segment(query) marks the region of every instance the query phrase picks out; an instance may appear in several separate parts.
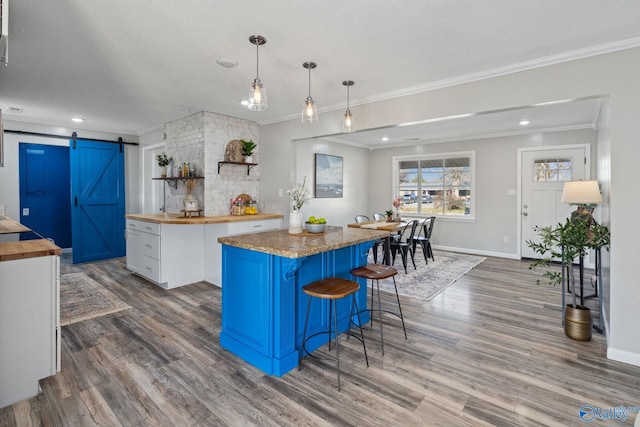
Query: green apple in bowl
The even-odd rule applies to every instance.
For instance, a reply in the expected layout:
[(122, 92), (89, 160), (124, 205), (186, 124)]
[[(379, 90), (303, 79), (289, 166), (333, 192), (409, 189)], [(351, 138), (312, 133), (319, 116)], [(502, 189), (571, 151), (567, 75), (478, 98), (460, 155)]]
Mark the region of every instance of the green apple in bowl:
[(305, 223), (305, 228), (307, 232), (312, 233), (323, 233), (326, 229), (326, 219), (322, 217), (317, 219), (315, 216), (310, 216)]

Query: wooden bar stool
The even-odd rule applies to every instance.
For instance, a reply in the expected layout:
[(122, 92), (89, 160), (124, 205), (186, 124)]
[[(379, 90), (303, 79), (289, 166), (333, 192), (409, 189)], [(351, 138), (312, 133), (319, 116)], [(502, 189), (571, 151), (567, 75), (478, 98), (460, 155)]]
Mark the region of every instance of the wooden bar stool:
[[(393, 281), (396, 297), (399, 313), (385, 309), (384, 311), (401, 318), (405, 339), (407, 339), (406, 330), (400, 302), (397, 288), (395, 280), (395, 275), (399, 274), (396, 268), (382, 264), (369, 264), (351, 270), (351, 274), (357, 277), (361, 277), (371, 280), (371, 299), (370, 308), (362, 311), (368, 311), (371, 313), (378, 310), (378, 316), (380, 327), (380, 332), (382, 351), (382, 355), (384, 355), (384, 346), (382, 320), (382, 309), (381, 304), (379, 280), (391, 277)], [(377, 286), (377, 310), (373, 309), (374, 305), (374, 279)], [(371, 316), (371, 325), (373, 325), (373, 313)]]
[[(317, 358), (306, 349), (306, 345), (309, 340), (314, 337), (321, 334), (329, 334), (329, 351), (331, 351), (331, 334), (334, 333), (336, 354), (335, 359), (337, 368), (338, 388), (340, 392), (340, 364), (339, 360), (338, 323), (336, 301), (346, 297), (351, 296), (351, 304), (349, 316), (349, 327), (344, 333), (358, 339), (362, 342), (367, 367), (369, 366), (364, 339), (361, 326), (360, 316), (360, 312), (357, 305), (356, 294), (360, 287), (357, 282), (341, 278), (334, 277), (330, 277), (310, 283), (302, 288), (303, 292), (309, 296), (308, 300), (303, 333), (303, 339), (299, 354), (299, 369), (302, 369), (302, 362), (303, 352)], [(323, 299), (330, 300), (328, 322), (329, 320), (328, 330), (318, 332), (306, 337), (310, 310), (313, 297)], [(354, 311), (354, 307), (358, 320), (358, 325), (360, 329), (360, 337), (350, 331), (350, 327), (352, 323), (355, 325), (352, 318)]]

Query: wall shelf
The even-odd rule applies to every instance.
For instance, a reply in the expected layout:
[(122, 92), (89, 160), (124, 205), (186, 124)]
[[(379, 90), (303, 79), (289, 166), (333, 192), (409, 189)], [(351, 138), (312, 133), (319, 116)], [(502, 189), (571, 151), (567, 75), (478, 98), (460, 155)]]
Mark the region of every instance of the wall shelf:
[(178, 181), (182, 181), (183, 185), (186, 181), (191, 179), (198, 180), (204, 179), (204, 177), (167, 177), (165, 178), (151, 178), (154, 180), (159, 180), (167, 182), (167, 184), (171, 187), (175, 189), (177, 189), (177, 183)]
[(258, 164), (256, 163), (239, 162), (225, 161), (220, 161), (222, 162), (218, 162), (218, 174), (220, 173), (220, 169), (221, 165), (225, 164), (236, 165), (240, 165), (247, 166), (247, 175), (249, 175), (250, 169), (252, 166), (256, 166)]

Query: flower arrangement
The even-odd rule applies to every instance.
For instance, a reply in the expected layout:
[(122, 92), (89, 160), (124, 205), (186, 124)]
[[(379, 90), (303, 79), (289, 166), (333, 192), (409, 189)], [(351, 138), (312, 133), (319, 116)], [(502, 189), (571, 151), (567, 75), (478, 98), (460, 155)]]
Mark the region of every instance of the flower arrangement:
[(299, 211), (304, 204), (312, 199), (310, 191), (306, 187), (306, 175), (303, 180), (302, 184), (294, 185), (290, 183), (290, 187), (287, 193), (292, 203), (292, 209), (295, 211)]
[(403, 201), (401, 196), (397, 196), (392, 200), (392, 204), (394, 208), (398, 209), (402, 204)]
[(196, 185), (196, 181), (193, 179), (188, 179), (185, 183), (187, 194), (191, 194)]

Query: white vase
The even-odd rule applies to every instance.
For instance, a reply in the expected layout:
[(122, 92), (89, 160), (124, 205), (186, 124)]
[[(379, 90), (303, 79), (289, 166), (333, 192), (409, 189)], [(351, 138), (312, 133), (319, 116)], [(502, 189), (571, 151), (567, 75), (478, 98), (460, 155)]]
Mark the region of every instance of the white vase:
[(302, 233), (302, 214), (298, 211), (292, 211), (290, 212), (289, 221), (289, 231), (288, 229), (289, 234), (298, 234)]
[(253, 163), (253, 158), (250, 154), (250, 156), (246, 156), (245, 158), (245, 162), (248, 163)]
[(160, 169), (160, 177), (162, 178), (166, 178), (167, 176), (167, 167), (165, 166), (161, 166)]

